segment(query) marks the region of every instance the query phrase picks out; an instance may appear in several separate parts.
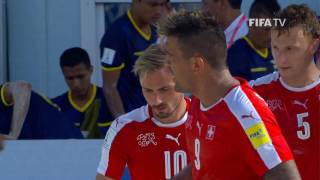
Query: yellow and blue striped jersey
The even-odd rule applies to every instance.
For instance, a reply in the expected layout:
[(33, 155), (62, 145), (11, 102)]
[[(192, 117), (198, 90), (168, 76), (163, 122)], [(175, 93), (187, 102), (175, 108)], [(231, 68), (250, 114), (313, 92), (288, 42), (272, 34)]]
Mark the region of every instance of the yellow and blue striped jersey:
[(118, 82), (117, 87), (124, 106), (125, 111), (128, 112), (139, 107), (146, 104), (144, 97), (143, 98), (141, 87), (137, 77), (132, 73), (133, 66), (136, 60), (150, 44), (155, 43), (157, 39), (157, 34), (155, 26), (150, 26), (150, 33), (148, 34), (144, 33), (137, 25), (132, 17), (131, 12), (129, 11), (117, 19), (110, 27), (106, 32), (103, 37), (100, 44), (101, 56), (102, 57), (101, 61), (102, 69), (105, 71), (121, 70), (120, 76)]
[(275, 70), (275, 66), (273, 58), (271, 52), (271, 48), (266, 48), (264, 52), (260, 51), (255, 48), (253, 44), (247, 36), (245, 36), (234, 43), (228, 50), (227, 60), (227, 64), (232, 75), (244, 78), (249, 81), (249, 80), (253, 80), (273, 72)]
[(55, 103), (60, 107), (62, 112), (64, 113), (65, 117), (72, 121), (78, 128), (80, 128), (85, 138), (104, 138), (105, 135), (114, 118), (112, 117), (108, 107), (105, 100), (102, 88), (97, 86), (93, 85), (93, 93), (91, 97), (88, 101), (84, 106), (80, 107), (72, 100), (71, 91), (69, 91), (51, 100)]
[[(72, 123), (72, 122), (65, 118), (63, 114), (60, 110), (57, 105), (55, 105), (42, 96), (32, 91), (31, 95), (29, 107), (28, 112), (26, 117), (20, 134), (18, 139), (55, 139), (78, 138), (83, 138), (80, 132)], [(0, 134), (9, 134), (11, 126), (11, 121), (13, 110), (13, 106), (6, 103), (3, 97), (1, 97), (0, 102)], [(0, 86), (1, 91), (4, 86)]]

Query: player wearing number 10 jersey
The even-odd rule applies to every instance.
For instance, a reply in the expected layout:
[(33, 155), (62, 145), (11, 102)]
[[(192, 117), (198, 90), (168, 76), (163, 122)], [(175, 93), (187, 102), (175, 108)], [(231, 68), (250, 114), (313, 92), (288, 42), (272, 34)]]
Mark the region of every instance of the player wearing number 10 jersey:
[(127, 164), (130, 174), (132, 180), (160, 180), (169, 179), (185, 167), (188, 163), (184, 130), (184, 124), (187, 119), (187, 110), (190, 103), (190, 99), (184, 99), (183, 94), (175, 91), (175, 85), (171, 70), (166, 62), (166, 54), (160, 49), (159, 45), (151, 45), (137, 61), (134, 67), (135, 72), (139, 77), (143, 93), (148, 105), (139, 108), (117, 118), (112, 124), (107, 133), (103, 147), (101, 160), (98, 169), (97, 179), (120, 179), (126, 164)]
[(286, 8), (279, 13), (277, 18), (286, 19), (286, 23), (284, 27), (273, 28), (271, 31), (271, 39), (272, 51), (275, 58), (275, 62), (278, 68), (278, 72), (262, 77), (251, 84), (257, 91), (267, 102), (276, 117), (284, 135), (289, 145), (292, 150), (300, 173), (303, 180), (311, 180), (320, 179), (320, 80), (320, 72), (317, 68), (313, 60), (313, 56), (319, 44), (320, 30), (320, 25), (314, 13), (306, 6), (300, 5), (293, 5)]
[(164, 124), (154, 118), (152, 114), (150, 106), (144, 106), (125, 115), (119, 117), (112, 125), (106, 136), (104, 145), (102, 158), (99, 166), (98, 173), (105, 175), (114, 179), (120, 179), (127, 163), (131, 178), (131, 179), (136, 180), (158, 180), (170, 179), (187, 165), (186, 143), (184, 137), (184, 124), (187, 119), (187, 113), (179, 120), (176, 123)]

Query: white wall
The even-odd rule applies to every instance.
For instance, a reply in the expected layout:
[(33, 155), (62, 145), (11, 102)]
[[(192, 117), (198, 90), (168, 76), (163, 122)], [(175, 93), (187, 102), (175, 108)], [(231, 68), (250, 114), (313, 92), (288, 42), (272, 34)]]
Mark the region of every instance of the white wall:
[[(15, 140), (6, 142), (4, 151), (0, 152), (0, 179), (3, 180), (91, 180), (95, 179), (96, 171), (101, 155), (101, 150), (103, 139), (99, 140)], [(122, 180), (129, 180), (128, 172), (126, 171)]]
[(5, 23), (6, 25), (5, 19), (6, 21), (5, 12), (6, 14), (5, 9), (6, 4), (5, 0), (0, 0), (0, 83), (5, 81), (6, 79), (6, 35), (5, 37), (6, 32), (5, 29), (6, 31)]
[(64, 49), (75, 46), (80, 46), (80, 0), (8, 0), (8, 28), (9, 52), (10, 80), (17, 80), (22, 79), (31, 82), (35, 90), (39, 91), (48, 95), (53, 96), (64, 91), (66, 88), (59, 66), (59, 57)]

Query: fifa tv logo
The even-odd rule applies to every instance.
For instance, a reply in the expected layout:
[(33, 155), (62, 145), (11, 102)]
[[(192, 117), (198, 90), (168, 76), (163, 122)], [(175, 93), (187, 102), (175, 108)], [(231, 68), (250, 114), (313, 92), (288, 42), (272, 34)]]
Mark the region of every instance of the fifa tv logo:
[(283, 27), (285, 25), (286, 19), (274, 18), (249, 18), (248, 21), (248, 26), (251, 27), (275, 27), (279, 26)]

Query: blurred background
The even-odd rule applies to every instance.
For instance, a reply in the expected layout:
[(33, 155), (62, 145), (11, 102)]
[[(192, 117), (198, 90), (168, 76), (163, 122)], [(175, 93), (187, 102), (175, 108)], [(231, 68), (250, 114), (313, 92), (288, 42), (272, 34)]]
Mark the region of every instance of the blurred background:
[[(99, 42), (105, 30), (113, 20), (128, 9), (131, 0), (0, 0), (0, 82), (16, 80), (25, 80), (29, 82), (33, 85), (34, 90), (52, 97), (62, 93), (67, 87), (63, 79), (59, 66), (59, 57), (64, 50), (71, 47), (79, 46), (87, 50), (95, 67), (93, 78), (94, 83), (101, 85), (101, 80)], [(293, 3), (306, 3), (320, 16), (320, 0), (278, 0), (282, 8)], [(201, 7), (201, 0), (171, 0), (174, 7), (192, 9)], [(243, 0), (242, 5), (242, 11), (246, 14), (253, 0)]]

